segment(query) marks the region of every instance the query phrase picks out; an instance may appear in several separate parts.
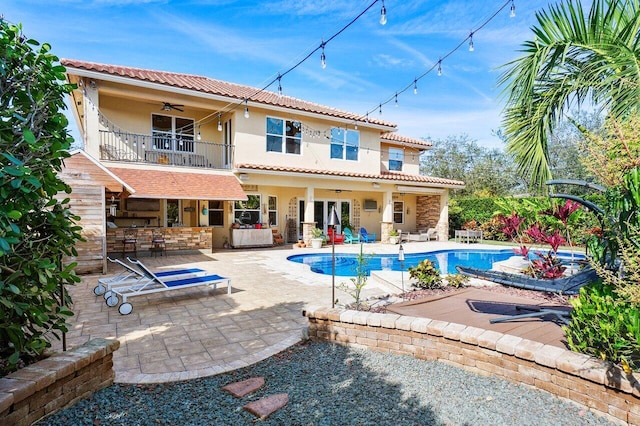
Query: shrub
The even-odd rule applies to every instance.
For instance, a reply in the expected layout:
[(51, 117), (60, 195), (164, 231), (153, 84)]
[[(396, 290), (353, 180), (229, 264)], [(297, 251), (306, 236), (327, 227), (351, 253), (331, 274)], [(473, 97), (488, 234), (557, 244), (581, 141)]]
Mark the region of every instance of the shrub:
[(73, 271), (75, 264), (66, 265), (62, 263), (63, 256), (77, 255), (74, 245), (80, 238), (80, 228), (73, 223), (77, 218), (68, 211), (68, 199), (61, 201), (56, 198), (58, 193), (71, 192), (70, 187), (60, 180), (56, 174), (61, 169), (72, 140), (66, 132), (67, 120), (62, 112), (65, 94), (70, 93), (72, 86), (65, 83), (65, 69), (58, 64), (58, 58), (51, 54), (49, 45), (23, 38), (20, 28), (0, 20), (0, 48), (2, 56), (0, 67), (0, 162), (0, 358), (0, 375), (15, 369), (20, 360), (28, 361), (40, 355), (50, 345), (49, 338), (67, 330), (66, 320), (72, 313), (61, 300), (64, 286), (80, 281)]
[(483, 233), (483, 238), (487, 240), (504, 241), (508, 241), (509, 237), (502, 231), (503, 225), (501, 220), (499, 216), (494, 216), (486, 222), (479, 226)]
[(461, 288), (466, 286), (470, 279), (468, 276), (460, 274), (451, 274), (447, 276), (447, 285), (448, 285), (455, 288)]
[(571, 301), (573, 308), (570, 325), (563, 327), (567, 337), (567, 342), (572, 350), (598, 357), (602, 359), (622, 364), (628, 374), (631, 369), (640, 369), (640, 315), (640, 311), (637, 306), (624, 299), (615, 292), (614, 286), (599, 283), (583, 287), (580, 291), (579, 296)]
[(439, 271), (430, 260), (426, 259), (421, 262), (421, 263), (414, 267), (408, 269), (410, 277), (419, 281), (414, 286), (425, 289), (434, 289), (442, 287), (442, 278)]

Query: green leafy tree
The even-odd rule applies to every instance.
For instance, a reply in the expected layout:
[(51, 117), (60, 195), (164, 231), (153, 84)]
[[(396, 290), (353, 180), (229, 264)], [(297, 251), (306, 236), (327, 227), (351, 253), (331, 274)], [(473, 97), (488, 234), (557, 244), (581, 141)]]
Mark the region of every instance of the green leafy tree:
[(50, 51), (50, 46), (22, 36), (22, 28), (0, 21), (0, 193), (0, 362), (0, 369), (5, 372), (15, 368), (19, 361), (40, 355), (50, 345), (49, 338), (67, 330), (66, 319), (73, 314), (61, 301), (62, 286), (80, 281), (73, 271), (75, 264), (63, 265), (64, 255), (76, 255), (74, 245), (80, 238), (80, 228), (74, 223), (78, 219), (68, 211), (68, 201), (57, 198), (59, 193), (71, 193), (70, 187), (57, 177), (56, 172), (60, 171), (72, 140), (66, 130), (67, 120), (61, 111), (64, 107), (64, 97), (73, 88), (65, 82), (65, 70)]
[[(433, 141), (433, 148), (426, 153), (421, 159), (421, 173), (423, 174), (464, 181), (466, 186), (465, 188), (456, 192), (455, 196), (502, 196), (510, 194), (518, 188), (521, 184), (517, 177), (513, 161), (500, 150), (486, 148), (481, 146), (467, 135), (463, 134)], [(500, 175), (501, 179), (496, 179), (495, 175)]]
[(593, 0), (587, 14), (579, 1), (567, 0), (535, 14), (538, 22), (532, 29), (535, 39), (523, 43), (521, 51), (524, 55), (504, 65), (506, 69), (499, 79), (499, 85), (503, 86), (507, 101), (503, 122), (504, 135), (508, 141), (507, 152), (513, 154), (521, 173), (529, 176), (534, 184), (541, 186), (551, 177), (549, 143), (549, 135), (554, 133), (558, 122), (566, 117), (578, 124), (577, 118), (570, 115), (569, 106), (585, 104), (589, 100), (593, 106), (604, 109), (611, 117), (622, 118), (640, 106), (640, 45), (637, 41), (640, 24), (640, 0)]

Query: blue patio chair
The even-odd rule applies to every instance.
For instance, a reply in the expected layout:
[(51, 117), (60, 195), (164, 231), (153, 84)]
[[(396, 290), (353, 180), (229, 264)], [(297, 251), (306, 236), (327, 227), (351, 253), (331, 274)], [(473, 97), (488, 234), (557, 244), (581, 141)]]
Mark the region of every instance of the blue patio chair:
[(375, 242), (376, 240), (376, 234), (374, 233), (368, 233), (366, 229), (362, 226), (360, 229), (360, 236), (365, 243)]
[(354, 243), (359, 243), (360, 241), (360, 236), (354, 236), (352, 232), (349, 228), (344, 228), (343, 232), (344, 234), (344, 243), (350, 244), (356, 242)]

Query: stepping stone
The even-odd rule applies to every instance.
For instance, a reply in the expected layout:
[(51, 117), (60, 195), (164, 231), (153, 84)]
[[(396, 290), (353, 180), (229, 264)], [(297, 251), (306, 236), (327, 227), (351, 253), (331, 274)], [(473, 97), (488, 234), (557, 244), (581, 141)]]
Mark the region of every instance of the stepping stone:
[(254, 377), (243, 381), (232, 383), (227, 385), (222, 388), (223, 390), (228, 392), (238, 399), (261, 388), (265, 383), (264, 377)]
[(274, 412), (285, 406), (289, 402), (288, 394), (284, 393), (280, 393), (263, 398), (259, 400), (248, 403), (243, 408), (263, 420), (270, 416)]

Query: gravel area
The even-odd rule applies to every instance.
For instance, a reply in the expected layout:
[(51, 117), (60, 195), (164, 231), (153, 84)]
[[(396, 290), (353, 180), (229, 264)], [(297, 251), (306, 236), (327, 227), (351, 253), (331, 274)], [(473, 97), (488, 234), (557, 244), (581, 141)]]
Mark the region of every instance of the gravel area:
[[(39, 425), (249, 425), (256, 421), (255, 417), (241, 408), (248, 402), (277, 393), (289, 393), (289, 403), (266, 420), (257, 422), (267, 425), (569, 425), (606, 425), (608, 421), (571, 403), (559, 399), (548, 393), (494, 378), (476, 375), (442, 363), (418, 360), (408, 356), (392, 355), (326, 343), (307, 342), (299, 344), (258, 364), (221, 375), (184, 382), (153, 385), (113, 385), (96, 393), (93, 397), (41, 421)], [(266, 386), (238, 400), (220, 389), (225, 385), (256, 376), (265, 376)]]

